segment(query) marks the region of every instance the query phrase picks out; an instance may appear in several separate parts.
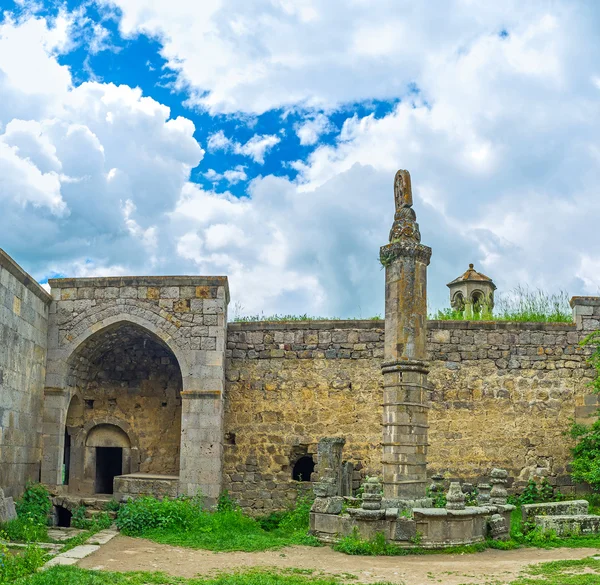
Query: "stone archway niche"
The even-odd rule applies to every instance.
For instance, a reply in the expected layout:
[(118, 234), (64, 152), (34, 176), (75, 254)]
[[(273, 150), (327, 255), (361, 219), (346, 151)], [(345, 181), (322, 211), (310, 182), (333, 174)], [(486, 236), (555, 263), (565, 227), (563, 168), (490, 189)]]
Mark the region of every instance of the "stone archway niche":
[[(223, 277), (185, 277), (117, 277), (49, 280), (53, 298), (50, 315), (44, 410), (42, 481), (58, 492), (94, 493), (98, 455), (114, 459), (117, 452), (99, 451), (105, 449), (122, 449), (122, 474), (146, 477), (168, 476), (169, 491), (193, 496), (200, 490), (208, 503), (215, 503), (221, 490), (222, 474), (224, 359), (227, 305), (229, 301), (227, 279)], [(68, 485), (64, 485), (65, 467), (68, 471)], [(124, 434), (108, 428), (116, 425)]]

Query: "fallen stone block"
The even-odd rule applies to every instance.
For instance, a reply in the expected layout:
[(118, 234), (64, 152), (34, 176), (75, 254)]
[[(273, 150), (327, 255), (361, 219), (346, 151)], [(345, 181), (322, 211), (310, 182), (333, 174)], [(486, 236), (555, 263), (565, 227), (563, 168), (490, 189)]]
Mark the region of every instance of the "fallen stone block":
[(522, 505), (522, 520), (523, 524), (530, 523), (534, 523), (534, 517), (539, 516), (584, 515), (588, 514), (589, 503), (585, 500), (572, 500), (574, 501), (554, 502)]
[(596, 534), (600, 534), (600, 516), (590, 515), (562, 515), (558, 516), (535, 516), (535, 526), (545, 531), (553, 530), (558, 537), (565, 537)]

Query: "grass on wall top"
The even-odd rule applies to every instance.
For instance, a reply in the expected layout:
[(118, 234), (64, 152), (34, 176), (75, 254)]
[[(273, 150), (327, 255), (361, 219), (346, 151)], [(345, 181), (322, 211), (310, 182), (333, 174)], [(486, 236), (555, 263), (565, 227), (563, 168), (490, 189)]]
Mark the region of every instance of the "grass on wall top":
[[(549, 293), (541, 289), (532, 290), (525, 286), (520, 285), (508, 293), (497, 297), (492, 317), (484, 319), (482, 315), (475, 314), (471, 320), (484, 320), (514, 322), (573, 323), (572, 311), (569, 302), (569, 296), (564, 290), (557, 293)], [(449, 309), (443, 309), (429, 315), (429, 319), (438, 320), (466, 320), (462, 312)]]
[[(498, 295), (491, 319), (477, 314), (470, 319), (476, 321), (484, 320), (512, 322), (573, 323), (572, 311), (569, 302), (569, 296), (564, 290), (557, 293), (550, 293), (540, 289), (531, 290), (528, 286), (519, 285), (508, 294)], [(237, 303), (234, 308), (234, 315), (233, 322), (299, 322), (365, 319), (361, 317), (347, 318), (311, 316), (305, 313), (300, 315), (286, 314), (270, 314), (242, 315), (243, 307)], [(457, 311), (447, 308), (428, 313), (428, 319), (433, 320), (443, 320), (454, 321), (467, 320), (462, 312)], [(381, 315), (376, 315), (366, 320), (379, 321), (383, 319)]]

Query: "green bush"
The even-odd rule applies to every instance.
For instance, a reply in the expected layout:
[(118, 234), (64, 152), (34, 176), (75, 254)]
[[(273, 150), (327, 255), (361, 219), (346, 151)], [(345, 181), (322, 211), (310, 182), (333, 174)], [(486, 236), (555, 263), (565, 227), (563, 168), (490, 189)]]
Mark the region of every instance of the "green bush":
[(89, 518), (86, 515), (86, 507), (82, 505), (79, 506), (73, 511), (71, 519), (71, 526), (77, 528), (87, 530), (97, 531), (109, 528), (112, 524), (112, 520), (106, 511), (95, 514)]
[(52, 504), (48, 490), (43, 485), (36, 483), (28, 482), (25, 490), (21, 499), (16, 502), (16, 507), (17, 515), (22, 519), (30, 519), (32, 523), (39, 525), (48, 525), (48, 517), (52, 508)]
[(539, 486), (534, 479), (530, 479), (527, 485), (519, 495), (509, 496), (508, 503), (518, 506), (521, 506), (526, 504), (541, 503), (564, 500), (564, 496), (559, 490), (555, 490), (549, 483), (546, 478), (542, 478)]
[[(572, 477), (577, 481), (588, 483), (594, 491), (600, 491), (600, 417), (592, 425), (585, 425), (574, 423), (570, 433), (576, 443), (572, 450)], [(600, 393), (600, 330), (587, 336), (581, 343), (581, 347), (590, 346), (593, 350), (587, 361), (596, 371), (596, 375), (592, 383), (594, 393)]]
[(48, 555), (39, 547), (35, 545), (31, 545), (26, 548), (22, 554), (12, 554), (4, 545), (0, 544), (0, 584), (4, 584), (13, 583), (17, 578), (28, 576), (45, 563)]
[(104, 510), (108, 512), (118, 512), (120, 508), (121, 504), (116, 500), (114, 499), (110, 499), (112, 500), (107, 501), (105, 505), (104, 506)]
[(48, 540), (48, 526), (37, 524), (30, 518), (17, 518), (2, 525), (1, 530), (7, 541), (28, 543), (35, 542), (39, 542)]
[(183, 497), (172, 499), (166, 498), (159, 500), (153, 497), (143, 497), (128, 502), (120, 507), (116, 521), (117, 526), (124, 534), (133, 536), (140, 535), (152, 529), (181, 529), (185, 530), (190, 528), (195, 520), (202, 512), (201, 508), (193, 500)]
[(387, 556), (392, 556), (406, 554), (405, 550), (392, 543), (387, 543), (384, 533), (378, 533), (369, 540), (362, 540), (356, 527), (351, 534), (342, 538), (338, 543), (333, 546), (334, 550), (350, 555)]
[(167, 544), (214, 550), (237, 550), (254, 551), (271, 549), (293, 544), (318, 545), (318, 541), (312, 536), (308, 536), (308, 519), (312, 501), (310, 497), (299, 495), (296, 506), (287, 511), (274, 514), (259, 520), (245, 515), (226, 493), (219, 498), (217, 511), (213, 512), (202, 509), (200, 499), (181, 498), (159, 500), (149, 497), (132, 500), (121, 506), (115, 522), (124, 535), (139, 536)]

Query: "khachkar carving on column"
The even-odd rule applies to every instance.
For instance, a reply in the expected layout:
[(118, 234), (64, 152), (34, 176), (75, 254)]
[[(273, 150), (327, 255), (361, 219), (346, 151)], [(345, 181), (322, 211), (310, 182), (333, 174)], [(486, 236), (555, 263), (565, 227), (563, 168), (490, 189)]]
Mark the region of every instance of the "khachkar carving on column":
[(394, 179), (395, 214), (394, 221), (390, 234), (390, 243), (380, 249), (380, 258), (386, 272), (385, 309), (385, 348), (382, 369), (384, 380), (383, 425), (383, 470), (384, 498), (389, 499), (413, 500), (425, 497), (427, 484), (426, 463), (428, 436), (429, 387), (427, 382), (426, 345), (426, 275), (432, 249), (420, 243), (421, 238), (413, 206), (410, 176), (407, 170), (398, 170)]

